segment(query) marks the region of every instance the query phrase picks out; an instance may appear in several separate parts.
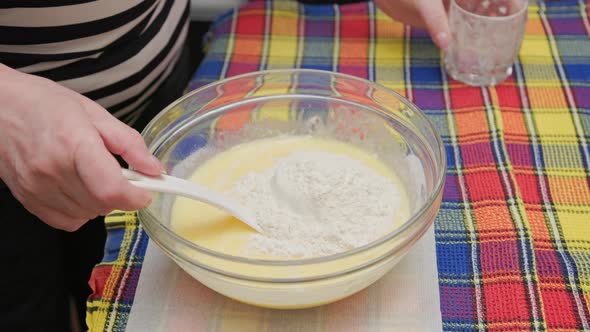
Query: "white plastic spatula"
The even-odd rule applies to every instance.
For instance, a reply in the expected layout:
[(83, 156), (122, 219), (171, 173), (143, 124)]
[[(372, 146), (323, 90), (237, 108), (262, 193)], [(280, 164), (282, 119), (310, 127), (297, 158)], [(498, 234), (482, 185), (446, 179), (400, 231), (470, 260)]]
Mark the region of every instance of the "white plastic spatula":
[(217, 207), (227, 212), (259, 233), (263, 233), (252, 215), (243, 207), (233, 201), (229, 198), (213, 191), (206, 187), (180, 178), (162, 174), (162, 175), (154, 177), (144, 175), (140, 173), (126, 169), (122, 169), (123, 176), (128, 179), (130, 183), (138, 187), (152, 191), (160, 192), (178, 195), (200, 201)]

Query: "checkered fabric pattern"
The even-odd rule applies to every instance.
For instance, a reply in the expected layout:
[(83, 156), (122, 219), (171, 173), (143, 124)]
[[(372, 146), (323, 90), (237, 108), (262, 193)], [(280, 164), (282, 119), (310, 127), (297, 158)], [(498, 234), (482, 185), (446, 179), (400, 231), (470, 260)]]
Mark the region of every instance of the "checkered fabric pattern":
[[(337, 71), (373, 80), (404, 95), (419, 106), (432, 120), (446, 145), (448, 166), (443, 202), (435, 226), (442, 317), (444, 331), (590, 331), (590, 26), (588, 2), (566, 0), (531, 5), (525, 39), (513, 75), (499, 86), (482, 88), (470, 87), (449, 78), (441, 68), (439, 51), (424, 32), (391, 21), (371, 3), (336, 6), (314, 6), (285, 1), (254, 1), (217, 19), (208, 36), (207, 55), (191, 82), (189, 90), (222, 78), (257, 70), (299, 67)], [(91, 283), (95, 291), (89, 300), (87, 321), (93, 331), (124, 329), (133, 300), (148, 239), (132, 213), (114, 213), (107, 218), (109, 236), (104, 262), (96, 267)]]

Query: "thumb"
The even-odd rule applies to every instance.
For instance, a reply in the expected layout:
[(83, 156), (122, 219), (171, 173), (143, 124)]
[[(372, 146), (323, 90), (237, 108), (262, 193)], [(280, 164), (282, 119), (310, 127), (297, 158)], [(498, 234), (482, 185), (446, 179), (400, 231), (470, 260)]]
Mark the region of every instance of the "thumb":
[(447, 15), (443, 1), (439, 0), (419, 0), (418, 2), (419, 10), (428, 31), (437, 46), (444, 50), (451, 44), (452, 40)]
[(107, 149), (112, 153), (120, 156), (130, 165), (139, 172), (149, 175), (160, 175), (164, 169), (160, 162), (155, 156), (151, 155), (141, 135), (136, 131), (112, 116), (109, 120), (105, 119), (93, 122), (102, 138)]

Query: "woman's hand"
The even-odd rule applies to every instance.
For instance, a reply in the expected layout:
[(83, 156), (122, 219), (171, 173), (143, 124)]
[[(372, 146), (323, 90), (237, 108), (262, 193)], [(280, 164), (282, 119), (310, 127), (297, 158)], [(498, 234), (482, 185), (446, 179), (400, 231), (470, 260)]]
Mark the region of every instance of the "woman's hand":
[(376, 4), (381, 10), (394, 19), (403, 23), (417, 27), (426, 28), (434, 41), (441, 49), (446, 49), (451, 42), (451, 36), (448, 23), (447, 13), (445, 8), (448, 6), (448, 0), (376, 0)]
[(111, 153), (122, 156), (127, 162), (139, 171), (151, 175), (158, 175), (162, 169), (160, 163), (149, 152), (140, 134), (116, 119), (96, 103), (66, 88), (46, 79), (21, 73), (0, 64), (0, 177), (10, 189), (14, 196), (32, 213), (51, 226), (68, 231), (75, 231), (87, 221), (116, 209), (133, 210), (147, 206), (151, 200), (150, 192), (134, 187), (122, 176), (119, 165)]

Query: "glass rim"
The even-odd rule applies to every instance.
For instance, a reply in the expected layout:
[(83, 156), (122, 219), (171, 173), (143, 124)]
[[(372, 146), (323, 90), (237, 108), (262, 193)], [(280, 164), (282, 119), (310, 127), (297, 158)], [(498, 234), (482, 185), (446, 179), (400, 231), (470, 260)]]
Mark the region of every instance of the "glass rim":
[(529, 4), (530, 0), (523, 0), (523, 4), (522, 8), (518, 11), (510, 15), (506, 16), (487, 16), (474, 13), (467, 10), (460, 6), (457, 2), (457, 0), (451, 0), (451, 6), (459, 9), (463, 13), (469, 16), (480, 19), (486, 19), (492, 21), (504, 21), (508, 20), (513, 19), (525, 13), (528, 9)]
[[(147, 208), (139, 210), (138, 216), (145, 215), (148, 221), (153, 221), (154, 226), (165, 232), (184, 247), (220, 259), (240, 263), (265, 266), (297, 266), (314, 264), (341, 259), (372, 249), (404, 233), (425, 215), (435, 203), (442, 190), (444, 184), (447, 165), (445, 145), (430, 119), (417, 106), (395, 91), (377, 83), (351, 75), (324, 70), (310, 69), (274, 69), (251, 72), (234, 76), (212, 82), (185, 94), (167, 106), (149, 122), (142, 132), (142, 136), (149, 132), (163, 115), (190, 97), (207, 89), (211, 89), (223, 84), (241, 79), (263, 75), (274, 74), (291, 75), (301, 73), (312, 73), (345, 78), (366, 84), (371, 87), (381, 89), (394, 96), (406, 106), (413, 110), (426, 125), (427, 129), (432, 132), (436, 142), (433, 151), (438, 150), (439, 157), (432, 156), (439, 166), (438, 172), (435, 171), (436, 181), (433, 189), (429, 192), (426, 202), (400, 226), (383, 236), (365, 245), (349, 250), (329, 255), (311, 258), (287, 260), (267, 259), (255, 259), (239, 256), (230, 255), (198, 245), (184, 238), (159, 221)], [(203, 264), (183, 255), (187, 262), (206, 268)], [(159, 144), (155, 144), (148, 148), (153, 153)], [(231, 276), (247, 279), (253, 279), (248, 276), (238, 275)], [(417, 234), (423, 234), (426, 227), (422, 226)], [(378, 260), (383, 259), (387, 255), (380, 255)], [(402, 245), (413, 239), (409, 237)], [(146, 232), (151, 222), (146, 224)], [(433, 223), (428, 223), (424, 226), (429, 226)], [(153, 240), (161, 245), (158, 240)], [(288, 97), (289, 93), (284, 95)]]

